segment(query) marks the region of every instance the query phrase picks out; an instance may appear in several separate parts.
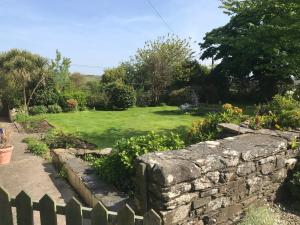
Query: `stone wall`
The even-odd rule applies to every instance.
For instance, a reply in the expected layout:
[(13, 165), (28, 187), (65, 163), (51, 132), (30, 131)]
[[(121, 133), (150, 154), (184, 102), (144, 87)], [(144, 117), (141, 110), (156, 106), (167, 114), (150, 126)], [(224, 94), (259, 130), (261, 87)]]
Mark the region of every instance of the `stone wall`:
[(215, 141), (209, 141), (193, 145), (182, 150), (174, 151), (151, 153), (138, 158), (136, 203), (141, 212), (152, 208), (161, 214), (165, 225), (174, 224), (234, 224), (247, 207), (263, 198), (272, 200), (281, 184), (286, 177), (288, 169), (292, 168), (296, 163), (297, 151), (289, 149), (289, 141), (299, 136), (299, 132), (276, 132), (263, 130), (256, 132), (250, 130), (244, 134)]

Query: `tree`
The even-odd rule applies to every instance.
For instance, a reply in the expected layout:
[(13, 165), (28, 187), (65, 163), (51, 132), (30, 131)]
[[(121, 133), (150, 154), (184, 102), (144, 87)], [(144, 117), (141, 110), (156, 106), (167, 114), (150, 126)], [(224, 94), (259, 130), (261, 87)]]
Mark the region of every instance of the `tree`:
[(75, 72), (70, 75), (70, 80), (72, 84), (72, 87), (73, 85), (75, 89), (76, 88), (83, 89), (85, 87), (87, 80), (86, 82), (86, 77), (82, 74), (78, 72)]
[(191, 61), (193, 53), (188, 40), (178, 38), (177, 36), (168, 36), (166, 37), (161, 37), (156, 40), (152, 41), (146, 42), (144, 48), (138, 50), (134, 58), (135, 66), (135, 72), (134, 77), (131, 81), (136, 89), (141, 89), (145, 91), (150, 91), (153, 102), (155, 104), (159, 103), (160, 99), (165, 93), (166, 88), (171, 85), (174, 79), (179, 79), (184, 77), (187, 73), (184, 63), (187, 61)]
[(70, 84), (70, 74), (69, 70), (71, 62), (71, 59), (66, 57), (62, 57), (61, 53), (57, 50), (56, 51), (56, 57), (55, 59), (51, 61), (51, 75), (53, 78), (55, 83), (56, 89), (60, 92), (64, 91)]
[[(11, 102), (14, 98), (18, 98), (18, 93), (22, 92), (22, 102), (26, 110), (30, 102), (37, 89), (45, 79), (48, 74), (49, 65), (47, 59), (36, 54), (34, 54), (24, 50), (13, 49), (11, 50), (0, 54), (0, 72), (3, 77), (3, 82), (1, 85), (5, 91), (4, 95), (11, 97)], [(33, 80), (37, 81), (36, 82), (31, 90), (29, 90), (29, 83)], [(14, 96), (12, 96), (12, 92), (14, 92)]]
[(201, 59), (206, 59), (210, 58), (222, 61), (215, 67), (229, 79), (239, 82), (241, 91), (251, 83), (257, 83), (257, 91), (267, 99), (271, 97), (278, 92), (278, 87), (281, 83), (284, 84), (291, 82), (292, 76), (296, 77), (300, 77), (300, 4), (298, 0), (223, 0), (221, 6), (224, 10), (231, 18), (229, 22), (224, 26), (217, 28), (206, 34), (204, 42), (199, 45), (203, 51)]
[(117, 67), (105, 69), (104, 72), (104, 73), (101, 78), (101, 82), (105, 84), (115, 82), (123, 82), (125, 81), (126, 73), (126, 69), (122, 64)]
[(129, 86), (123, 83), (117, 82), (111, 82), (104, 87), (105, 91), (105, 95), (107, 96), (108, 100), (108, 106), (112, 108), (113, 109), (117, 109), (124, 110), (134, 105), (135, 101), (135, 93), (132, 87)]

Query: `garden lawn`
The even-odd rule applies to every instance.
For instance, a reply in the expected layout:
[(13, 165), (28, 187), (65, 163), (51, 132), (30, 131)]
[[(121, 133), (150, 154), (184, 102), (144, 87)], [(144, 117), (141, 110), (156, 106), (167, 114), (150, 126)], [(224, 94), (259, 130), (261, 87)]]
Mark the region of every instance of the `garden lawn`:
[(131, 108), (125, 111), (88, 111), (42, 115), (47, 119), (49, 123), (66, 132), (78, 133), (83, 139), (95, 144), (100, 148), (108, 147), (112, 147), (118, 139), (144, 134), (150, 131), (166, 132), (167, 131), (183, 131), (190, 127), (191, 127), (192, 121), (203, 118), (203, 116), (186, 114), (181, 113), (176, 107), (166, 106), (156, 107)]

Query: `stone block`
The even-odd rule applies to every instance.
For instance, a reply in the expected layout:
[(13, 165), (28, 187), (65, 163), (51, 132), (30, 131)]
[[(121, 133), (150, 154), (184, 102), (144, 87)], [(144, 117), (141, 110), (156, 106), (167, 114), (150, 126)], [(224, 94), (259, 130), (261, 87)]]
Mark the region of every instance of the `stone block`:
[(286, 178), (287, 174), (287, 170), (284, 168), (281, 169), (273, 173), (271, 179), (273, 180), (271, 181), (277, 182), (281, 182)]
[(283, 155), (280, 155), (276, 156), (276, 168), (279, 169), (286, 167), (285, 166), (285, 157)]
[(239, 165), (237, 169), (237, 174), (240, 176), (245, 176), (252, 173), (256, 170), (256, 167), (254, 162), (246, 162), (244, 163)]
[(168, 210), (174, 209), (179, 206), (182, 205), (184, 205), (190, 203), (195, 199), (198, 198), (199, 194), (197, 193), (186, 193), (166, 203), (164, 203), (165, 208)]
[(240, 157), (240, 153), (236, 151), (232, 150), (225, 150), (224, 152), (223, 150), (222, 156), (223, 158), (221, 159), (222, 163), (223, 163), (227, 166), (225, 167), (233, 167), (238, 165), (239, 163)]
[(236, 204), (229, 206), (220, 209), (220, 213), (217, 215), (216, 219), (218, 224), (227, 224), (226, 222), (230, 219), (234, 220), (233, 219), (237, 216), (239, 215), (243, 212), (242, 208), (243, 208), (241, 204)]
[(275, 169), (275, 164), (272, 162), (264, 164), (261, 165), (261, 172), (263, 175), (267, 175), (272, 173)]
[(214, 195), (218, 194), (219, 191), (218, 188), (215, 188), (205, 191), (200, 192), (200, 197), (203, 197), (201, 198)]
[(287, 169), (290, 170), (294, 169), (298, 160), (295, 158), (290, 158), (289, 160), (288, 158), (285, 162)]
[(230, 203), (230, 198), (228, 197), (219, 197), (221, 198), (217, 198), (209, 202), (206, 210), (207, 212), (216, 210), (222, 207), (225, 207), (229, 205)]
[(258, 177), (254, 177), (254, 178), (247, 179), (247, 187), (249, 191), (249, 195), (250, 194), (257, 192), (260, 192), (262, 188), (262, 178)]
[(189, 217), (189, 213), (191, 208), (190, 204), (186, 205), (184, 205), (176, 208), (172, 210), (166, 211), (161, 211), (160, 213), (162, 217), (163, 223), (165, 225), (172, 225), (180, 223), (182, 220), (182, 222), (188, 218)]
[(205, 176), (202, 177), (197, 179), (192, 182), (192, 189), (197, 191), (198, 190), (204, 190), (213, 186), (213, 182)]
[(193, 201), (192, 203), (192, 207), (193, 209), (197, 209), (208, 204), (211, 200), (211, 197), (209, 196), (207, 197), (200, 198), (198, 199)]

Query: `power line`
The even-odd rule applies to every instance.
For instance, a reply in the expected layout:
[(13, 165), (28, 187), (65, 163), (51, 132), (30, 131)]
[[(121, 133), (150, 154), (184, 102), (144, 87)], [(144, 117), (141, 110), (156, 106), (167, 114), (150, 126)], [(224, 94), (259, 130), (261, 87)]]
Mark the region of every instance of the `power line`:
[(171, 27), (166, 21), (155, 7), (151, 2), (150, 0), (146, 0), (151, 7), (157, 15), (162, 21), (169, 30), (173, 33), (175, 33), (173, 29)]

